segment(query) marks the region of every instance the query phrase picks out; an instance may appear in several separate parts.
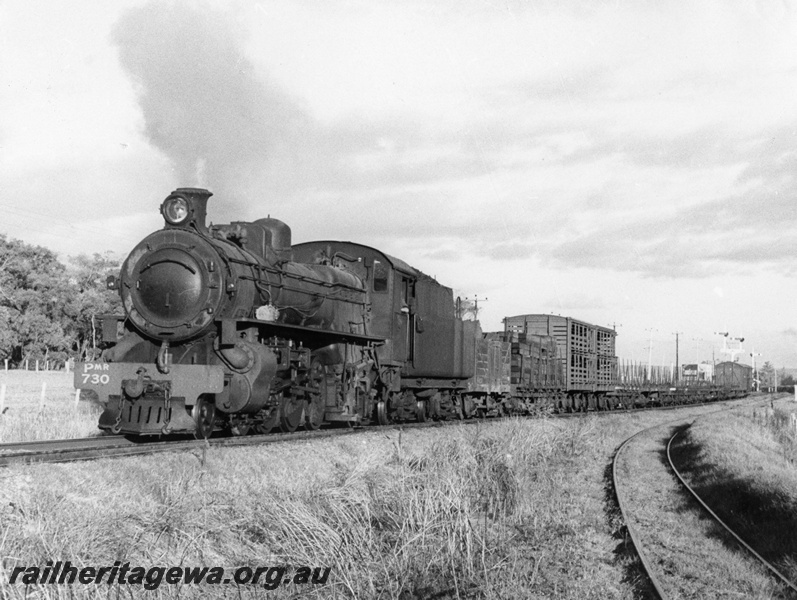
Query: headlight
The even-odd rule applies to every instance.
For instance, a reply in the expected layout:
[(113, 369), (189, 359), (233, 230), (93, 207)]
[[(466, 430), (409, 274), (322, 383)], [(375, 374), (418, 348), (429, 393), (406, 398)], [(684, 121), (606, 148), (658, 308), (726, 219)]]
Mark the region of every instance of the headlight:
[(162, 213), (166, 221), (170, 224), (175, 225), (179, 225), (186, 221), (189, 213), (187, 201), (181, 197), (172, 197), (166, 199), (162, 206)]

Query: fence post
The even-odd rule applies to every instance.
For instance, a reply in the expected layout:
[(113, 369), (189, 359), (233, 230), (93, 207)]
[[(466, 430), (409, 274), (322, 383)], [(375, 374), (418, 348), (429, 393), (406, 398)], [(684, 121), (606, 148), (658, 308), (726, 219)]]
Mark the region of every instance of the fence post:
[(42, 383), (42, 388), (40, 398), (39, 409), (43, 408), (45, 400), (47, 383), (48, 382), (44, 381)]
[(68, 375), (70, 371), (70, 359), (67, 359), (65, 362), (65, 371)]
[(30, 360), (26, 359), (24, 365), (25, 363), (25, 370), (27, 371), (29, 367), (29, 361)]
[(8, 365), (9, 359), (4, 359), (5, 367), (5, 371), (8, 371)]
[(75, 405), (77, 406), (79, 403), (80, 398), (81, 390), (80, 388), (77, 388), (75, 392)]

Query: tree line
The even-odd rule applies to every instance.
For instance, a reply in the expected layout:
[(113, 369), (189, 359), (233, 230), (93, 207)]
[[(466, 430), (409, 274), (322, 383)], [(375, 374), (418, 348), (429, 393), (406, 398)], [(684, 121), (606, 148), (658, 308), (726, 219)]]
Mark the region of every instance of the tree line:
[[(62, 362), (70, 359), (90, 360), (98, 355), (101, 335), (97, 318), (104, 314), (121, 314), (121, 303), (118, 292), (106, 289), (106, 280), (109, 275), (118, 275), (121, 260), (111, 253), (84, 255), (69, 258), (66, 264), (62, 263), (54, 252), (46, 248), (29, 244), (0, 234), (0, 361), (7, 359), (12, 366), (35, 360)], [(794, 379), (784, 371), (778, 372), (771, 363), (766, 362), (757, 372), (762, 387), (778, 384), (784, 386), (794, 385)], [(477, 319), (477, 306), (472, 299), (458, 299), (456, 308), (459, 317)]]
[(110, 253), (70, 257), (65, 264), (49, 249), (9, 238), (4, 234), (0, 234), (0, 361), (7, 359), (11, 365), (18, 365), (30, 360), (63, 362), (70, 359), (85, 360), (97, 356), (101, 334), (96, 316), (121, 312), (121, 303), (117, 292), (106, 289), (106, 277), (118, 273), (121, 261)]
[(794, 379), (791, 374), (787, 374), (785, 368), (778, 371), (776, 369), (769, 361), (766, 361), (763, 366), (759, 368), (757, 374), (761, 387), (785, 387), (796, 385)]

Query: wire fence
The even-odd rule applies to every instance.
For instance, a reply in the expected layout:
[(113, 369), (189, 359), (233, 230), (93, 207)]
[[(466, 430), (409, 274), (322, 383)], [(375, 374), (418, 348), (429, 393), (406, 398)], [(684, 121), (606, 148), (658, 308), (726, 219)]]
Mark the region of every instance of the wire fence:
[(43, 371), (47, 372), (52, 371), (64, 371), (69, 373), (74, 370), (75, 359), (70, 359), (65, 361), (61, 360), (25, 360), (18, 363), (14, 363), (8, 359), (3, 359), (3, 363), (2, 367), (4, 371), (27, 371), (38, 372)]

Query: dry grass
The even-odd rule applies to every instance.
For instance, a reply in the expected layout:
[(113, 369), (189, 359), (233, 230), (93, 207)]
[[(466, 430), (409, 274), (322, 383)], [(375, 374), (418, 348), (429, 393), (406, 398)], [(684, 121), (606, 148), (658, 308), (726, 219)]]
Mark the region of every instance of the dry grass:
[(679, 462), (688, 466), (686, 473), (690, 482), (711, 507), (752, 546), (793, 581), (797, 581), (797, 480), (795, 468), (795, 437), (790, 415), (795, 409), (794, 402), (775, 402), (775, 408), (738, 411), (704, 422), (698, 421), (688, 432), (679, 454)]
[[(722, 535), (718, 527), (708, 520), (693, 500), (680, 486), (669, 469), (663, 450), (677, 427), (670, 426), (657, 429), (634, 440), (624, 453), (621, 462), (622, 486), (629, 520), (635, 529), (651, 563), (653, 572), (669, 598), (748, 598), (752, 600), (768, 600), (779, 596), (777, 587), (765, 571), (752, 563), (748, 557)], [(712, 422), (718, 416), (712, 415), (705, 419)]]
[[(116, 559), (144, 566), (163, 564), (246, 566), (288, 564), (332, 567), (331, 583), (319, 592), (323, 597), (374, 598), (484, 597), (509, 598), (547, 597), (556, 591), (562, 597), (606, 597), (597, 590), (584, 594), (594, 584), (579, 564), (570, 565), (567, 578), (550, 568), (551, 557), (581, 551), (582, 498), (572, 497), (548, 498), (563, 481), (558, 468), (584, 454), (597, 430), (593, 419), (560, 424), (543, 421), (521, 421), (419, 432), (370, 433), (353, 438), (257, 449), (210, 450), (206, 456), (184, 455), (96, 462), (91, 466), (42, 466), (4, 471), (0, 502), (5, 530), (0, 540), (0, 552), (8, 570), (15, 564), (42, 564), (50, 558), (86, 564), (112, 564)], [(50, 598), (73, 593), (83, 596), (104, 592), (101, 588), (48, 586), (38, 591)], [(156, 594), (166, 597), (206, 595), (209, 588), (163, 586)], [(254, 594), (257, 589), (222, 585), (212, 591), (233, 596)], [(25, 587), (0, 584), (0, 593), (22, 597)], [(288, 587), (272, 593), (282, 598), (308, 589)], [(539, 546), (555, 539), (563, 540), (560, 548)], [(603, 527), (600, 504), (596, 505), (598, 527)]]
[[(84, 397), (76, 406), (74, 401), (75, 393), (72, 382), (72, 375), (62, 372), (0, 371), (0, 385), (6, 385), (4, 409), (0, 415), (0, 443), (51, 439), (84, 437), (100, 434), (97, 426), (100, 410), (98, 406)], [(41, 401), (42, 384), (46, 384), (44, 402)]]
[[(100, 461), (86, 464), (16, 467), (0, 472), (0, 553), (7, 573), (15, 565), (42, 565), (49, 559), (84, 565), (111, 565), (116, 559), (134, 565), (239, 566), (307, 565), (332, 567), (329, 583), (322, 588), (285, 586), (268, 594), (278, 598), (312, 595), (327, 598), (634, 598), (636, 583), (628, 578), (627, 560), (617, 555), (619, 524), (607, 507), (605, 469), (618, 442), (652, 420), (666, 421), (671, 415), (617, 415), (601, 419), (590, 417), (567, 420), (512, 420), (496, 423), (362, 434), (357, 436), (253, 448), (210, 449), (198, 453)], [(141, 587), (48, 586), (32, 589), (4, 583), (0, 575), (0, 596), (16, 598), (32, 592), (46, 598), (139, 596)], [(264, 590), (250, 586), (162, 586), (147, 597), (261, 597)]]
[(793, 465), (797, 465), (797, 405), (787, 400), (783, 400), (776, 406), (755, 410), (749, 415), (752, 421), (772, 434), (781, 448), (784, 458)]

